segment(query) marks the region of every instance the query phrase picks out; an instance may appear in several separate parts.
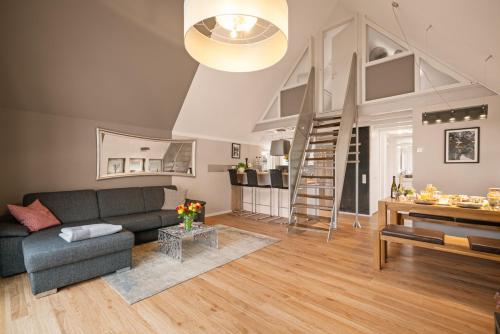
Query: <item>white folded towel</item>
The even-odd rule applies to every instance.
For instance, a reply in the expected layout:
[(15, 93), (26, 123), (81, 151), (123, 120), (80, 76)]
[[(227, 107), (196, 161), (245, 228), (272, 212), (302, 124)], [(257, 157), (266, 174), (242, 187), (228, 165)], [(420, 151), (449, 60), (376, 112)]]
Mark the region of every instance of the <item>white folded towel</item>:
[(93, 224), (91, 225), (85, 225), (76, 227), (62, 228), (59, 236), (68, 242), (78, 241), (98, 237), (113, 234), (118, 232), (122, 230), (122, 225), (102, 224)]

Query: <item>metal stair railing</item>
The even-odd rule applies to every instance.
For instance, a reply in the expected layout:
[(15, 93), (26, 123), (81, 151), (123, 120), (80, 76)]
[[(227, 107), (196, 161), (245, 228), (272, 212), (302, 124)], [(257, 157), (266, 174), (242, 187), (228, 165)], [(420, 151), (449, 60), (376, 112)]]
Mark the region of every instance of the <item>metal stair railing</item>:
[[(351, 142), (353, 127), (355, 123), (357, 128), (358, 109), (357, 106), (357, 54), (353, 53), (350, 70), (346, 94), (336, 145), (335, 160), (335, 188), (334, 209), (332, 213), (328, 235), (328, 240), (330, 240), (332, 230), (337, 228), (338, 216), (339, 208), (341, 200), (347, 165), (349, 158), (349, 150)], [(357, 167), (359, 163), (359, 155), (358, 153), (356, 155)], [(360, 152), (358, 150), (359, 145), (356, 145), (356, 152)], [(356, 137), (357, 144), (359, 139)], [(356, 135), (358, 134), (358, 130), (356, 130)], [(358, 186), (356, 178), (356, 187)], [(358, 196), (356, 190), (356, 197)]]
[(308, 80), (297, 121), (293, 140), (289, 155), (289, 185), (290, 201), (289, 224), (293, 224), (293, 216), (294, 204), (296, 200), (298, 188), (297, 185), (299, 184), (306, 155), (306, 148), (308, 147), (310, 138), (309, 134), (311, 133), (315, 114), (314, 105), (315, 83), (315, 70), (313, 66), (308, 76)]

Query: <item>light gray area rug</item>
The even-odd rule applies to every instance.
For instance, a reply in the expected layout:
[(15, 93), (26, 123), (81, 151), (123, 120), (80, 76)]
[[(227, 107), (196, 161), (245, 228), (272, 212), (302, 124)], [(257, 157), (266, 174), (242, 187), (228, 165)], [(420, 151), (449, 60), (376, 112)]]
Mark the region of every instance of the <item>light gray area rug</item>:
[(129, 304), (133, 304), (192, 278), (280, 241), (278, 239), (222, 225), (216, 225), (218, 232), (219, 249), (211, 248), (204, 244), (188, 239), (183, 240), (183, 262), (181, 263), (170, 258), (160, 251), (157, 241), (134, 247), (132, 252), (133, 256), (133, 268), (128, 272), (110, 274), (102, 278), (121, 295)]

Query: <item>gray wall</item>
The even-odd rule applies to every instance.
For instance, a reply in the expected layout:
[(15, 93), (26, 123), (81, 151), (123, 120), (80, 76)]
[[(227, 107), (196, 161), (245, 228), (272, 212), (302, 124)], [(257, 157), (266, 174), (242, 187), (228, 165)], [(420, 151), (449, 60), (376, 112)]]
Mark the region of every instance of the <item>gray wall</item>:
[(185, 50), (183, 36), (183, 1), (145, 0), (1, 0), (0, 5), (0, 108), (48, 113), (146, 127), (173, 129), (198, 65)]
[[(415, 188), (420, 191), (429, 183), (435, 184), (438, 188), (447, 193), (459, 193), (473, 195), (486, 195), (488, 187), (500, 187), (500, 96), (482, 98), (457, 102), (453, 102), (453, 108), (485, 104), (489, 104), (489, 114), (487, 120), (475, 121), (422, 126), (421, 118), (422, 112), (448, 109), (445, 105), (440, 105), (416, 109), (414, 113), (413, 130)], [(480, 164), (444, 164), (444, 129), (466, 128), (467, 127), (480, 127)], [(421, 148), (424, 152), (418, 153), (416, 148)]]
[(23, 194), (31, 192), (107, 188), (171, 184), (171, 178), (166, 176), (140, 176), (96, 181), (96, 127), (100, 127), (130, 133), (148, 136), (170, 138), (171, 132), (167, 130), (135, 127), (121, 124), (37, 113), (0, 110), (0, 214), (5, 212), (5, 205), (9, 203), (20, 203)]

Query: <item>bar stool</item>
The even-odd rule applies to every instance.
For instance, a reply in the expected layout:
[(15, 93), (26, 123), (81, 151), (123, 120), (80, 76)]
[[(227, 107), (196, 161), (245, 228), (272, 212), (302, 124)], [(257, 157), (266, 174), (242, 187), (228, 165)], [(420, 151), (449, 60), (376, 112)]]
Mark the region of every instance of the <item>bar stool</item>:
[(239, 182), (238, 178), (237, 169), (228, 169), (230, 180), (231, 185), (234, 186), (239, 187), (240, 191), (239, 210), (233, 210), (232, 213), (240, 216), (244, 215), (243, 204), (243, 188), (244, 184), (240, 182)]
[(290, 189), (286, 186), (284, 186), (283, 179), (283, 174), (281, 170), (279, 169), (270, 169), (269, 171), (271, 183), (271, 189), (278, 189), (278, 211), (277, 218), (273, 219), (274, 220), (281, 219), (280, 212), (281, 214), (280, 209), (284, 208), (287, 209), (287, 207), (282, 207), (281, 204), (281, 190), (286, 190)]
[(251, 187), (252, 189), (252, 197), (253, 201), (254, 213), (257, 215), (261, 213), (257, 213), (257, 195), (256, 197), (257, 191), (255, 191), (259, 188), (270, 189), (270, 202), (269, 206), (270, 210), (270, 214), (269, 215), (264, 217), (258, 218), (258, 220), (265, 219), (272, 217), (272, 199), (271, 186), (269, 185), (259, 185), (258, 180), (257, 171), (253, 169), (246, 169), (245, 172), (247, 176), (247, 184), (244, 186)]

